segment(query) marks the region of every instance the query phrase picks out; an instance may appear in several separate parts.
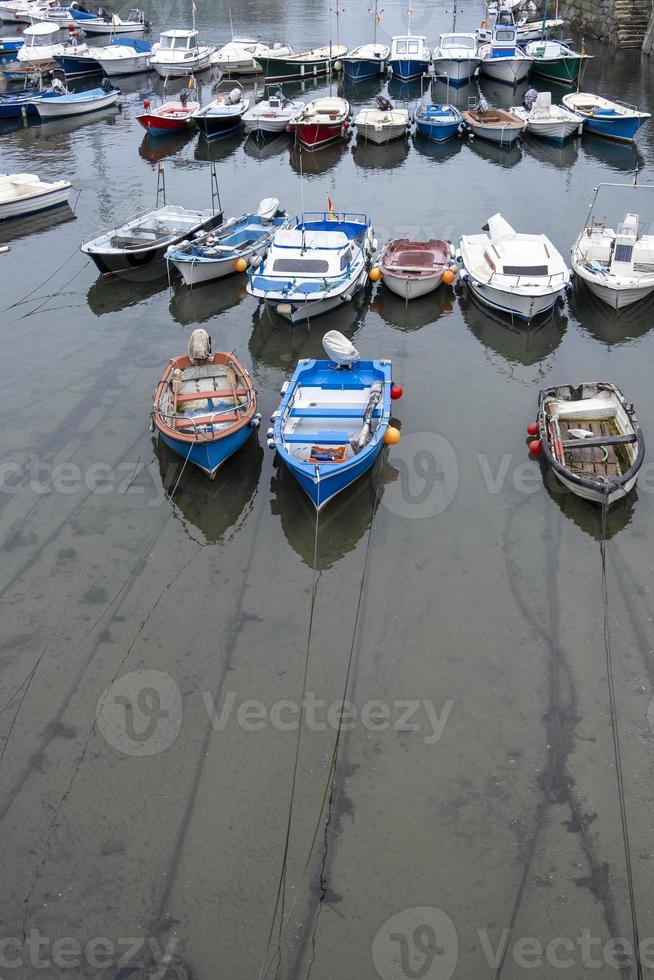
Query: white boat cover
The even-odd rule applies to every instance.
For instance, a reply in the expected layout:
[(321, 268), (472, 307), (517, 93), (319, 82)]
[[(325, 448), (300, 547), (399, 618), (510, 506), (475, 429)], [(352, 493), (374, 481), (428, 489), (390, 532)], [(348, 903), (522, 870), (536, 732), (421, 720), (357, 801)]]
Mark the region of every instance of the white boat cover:
[(490, 238), (494, 240), (513, 240), (516, 236), (516, 232), (508, 222), (504, 219), (500, 213), (497, 213), (488, 219), (488, 230)]
[(197, 328), (191, 333), (188, 344), (188, 350), (189, 358), (193, 364), (207, 360), (211, 352), (211, 340), (206, 330), (202, 328)]
[(323, 347), (329, 358), (333, 361), (341, 366), (350, 366), (356, 363), (360, 360), (360, 354), (350, 341), (342, 334), (338, 331), (332, 330), (325, 334), (322, 340)]
[(272, 219), (279, 209), (280, 204), (278, 199), (270, 197), (272, 198), (261, 199), (257, 213), (257, 217), (265, 221), (273, 220)]

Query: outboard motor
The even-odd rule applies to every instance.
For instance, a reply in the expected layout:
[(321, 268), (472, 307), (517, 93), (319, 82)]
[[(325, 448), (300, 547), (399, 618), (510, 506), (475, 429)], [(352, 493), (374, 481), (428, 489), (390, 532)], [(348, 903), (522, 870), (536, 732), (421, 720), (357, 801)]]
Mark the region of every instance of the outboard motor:
[(234, 105), (238, 104), (241, 100), (242, 96), (242, 92), (239, 88), (235, 88), (230, 91), (226, 101), (230, 105)]
[(101, 85), (103, 91), (108, 94), (115, 91), (119, 90), (114, 86), (109, 78), (105, 77), (102, 82)]
[(535, 104), (539, 94), (537, 90), (532, 87), (528, 89), (524, 96), (523, 101), (524, 108), (531, 112)]
[(206, 362), (211, 354), (211, 339), (206, 330), (202, 328), (197, 328), (191, 333), (187, 347), (189, 358), (192, 364), (196, 364)]
[(391, 111), (393, 108), (393, 104), (388, 99), (380, 95), (376, 97), (376, 103), (379, 110), (384, 111)]
[(188, 89), (183, 89), (179, 95), (179, 100), (182, 106), (185, 107), (187, 103), (189, 97), (189, 93)]
[(330, 360), (337, 364), (340, 367), (351, 367), (360, 360), (360, 354), (350, 341), (339, 331), (333, 330), (328, 332), (323, 336), (322, 343), (324, 349)]

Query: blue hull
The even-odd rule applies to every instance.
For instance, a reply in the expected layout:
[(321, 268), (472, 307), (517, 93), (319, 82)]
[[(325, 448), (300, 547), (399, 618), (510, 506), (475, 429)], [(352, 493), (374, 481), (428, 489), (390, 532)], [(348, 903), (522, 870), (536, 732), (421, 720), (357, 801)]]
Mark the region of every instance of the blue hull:
[(584, 117), (584, 127), (588, 132), (608, 138), (626, 142), (632, 142), (641, 126), (645, 120), (638, 118), (607, 118), (593, 117), (595, 118)]
[(26, 100), (4, 102), (0, 99), (0, 120), (19, 119), (25, 117), (37, 117), (38, 113), (33, 103)]
[(389, 60), (389, 65), (395, 77), (403, 81), (407, 81), (420, 78), (429, 69), (429, 63), (424, 61), (419, 61), (400, 59)]
[(73, 58), (59, 55), (54, 58), (55, 61), (68, 77), (74, 76), (81, 77), (89, 75), (94, 75), (103, 74), (102, 69), (96, 60), (90, 59)]
[(459, 122), (455, 122), (444, 124), (439, 124), (419, 122), (416, 119), (416, 125), (417, 131), (430, 140), (438, 142), (443, 142), (453, 137), (457, 132), (459, 128)]
[(372, 468), (383, 447), (383, 442), (379, 441), (370, 452), (365, 452), (356, 457), (351, 466), (338, 466), (334, 472), (323, 477), (319, 481), (310, 477), (304, 472), (291, 466), (289, 467), (300, 485), (310, 498), (317, 510), (320, 510), (337, 495), (349, 487)]
[(343, 60), (343, 72), (346, 79), (353, 81), (374, 78), (382, 74), (385, 67), (385, 62), (377, 60), (365, 60)]
[[(194, 444), (188, 460), (213, 479), (221, 465), (238, 450), (242, 447), (254, 430), (250, 425), (246, 425), (230, 435), (214, 441)], [(189, 453), (189, 442), (175, 439), (160, 432), (161, 437), (171, 450), (185, 460)]]

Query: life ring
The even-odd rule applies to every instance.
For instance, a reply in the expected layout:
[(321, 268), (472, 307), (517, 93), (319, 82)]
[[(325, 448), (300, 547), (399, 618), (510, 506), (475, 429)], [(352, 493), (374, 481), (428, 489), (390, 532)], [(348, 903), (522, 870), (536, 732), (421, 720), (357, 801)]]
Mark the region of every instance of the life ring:
[(482, 20), (480, 27), (483, 30), (488, 30), (489, 26), (489, 22), (486, 20)]

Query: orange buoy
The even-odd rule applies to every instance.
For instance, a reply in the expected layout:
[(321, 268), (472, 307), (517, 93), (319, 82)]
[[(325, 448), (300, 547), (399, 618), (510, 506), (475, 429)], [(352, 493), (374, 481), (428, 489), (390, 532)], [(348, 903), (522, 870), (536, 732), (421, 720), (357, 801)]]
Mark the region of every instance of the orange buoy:
[(234, 265), (236, 272), (242, 273), (246, 271), (248, 267), (248, 263), (244, 258), (240, 257), (235, 261)]
[(400, 430), (394, 427), (389, 425), (384, 435), (384, 443), (388, 445), (393, 445), (397, 444), (400, 440), (401, 436)]
[(149, 109), (149, 108), (151, 104), (150, 99), (146, 98), (143, 101), (143, 105), (145, 109)]
[(380, 281), (382, 278), (382, 270), (378, 267), (373, 267), (370, 271), (369, 276), (370, 280), (375, 283)]
[(442, 276), (442, 280), (447, 286), (453, 283), (456, 277), (455, 273), (449, 268), (443, 272)]

